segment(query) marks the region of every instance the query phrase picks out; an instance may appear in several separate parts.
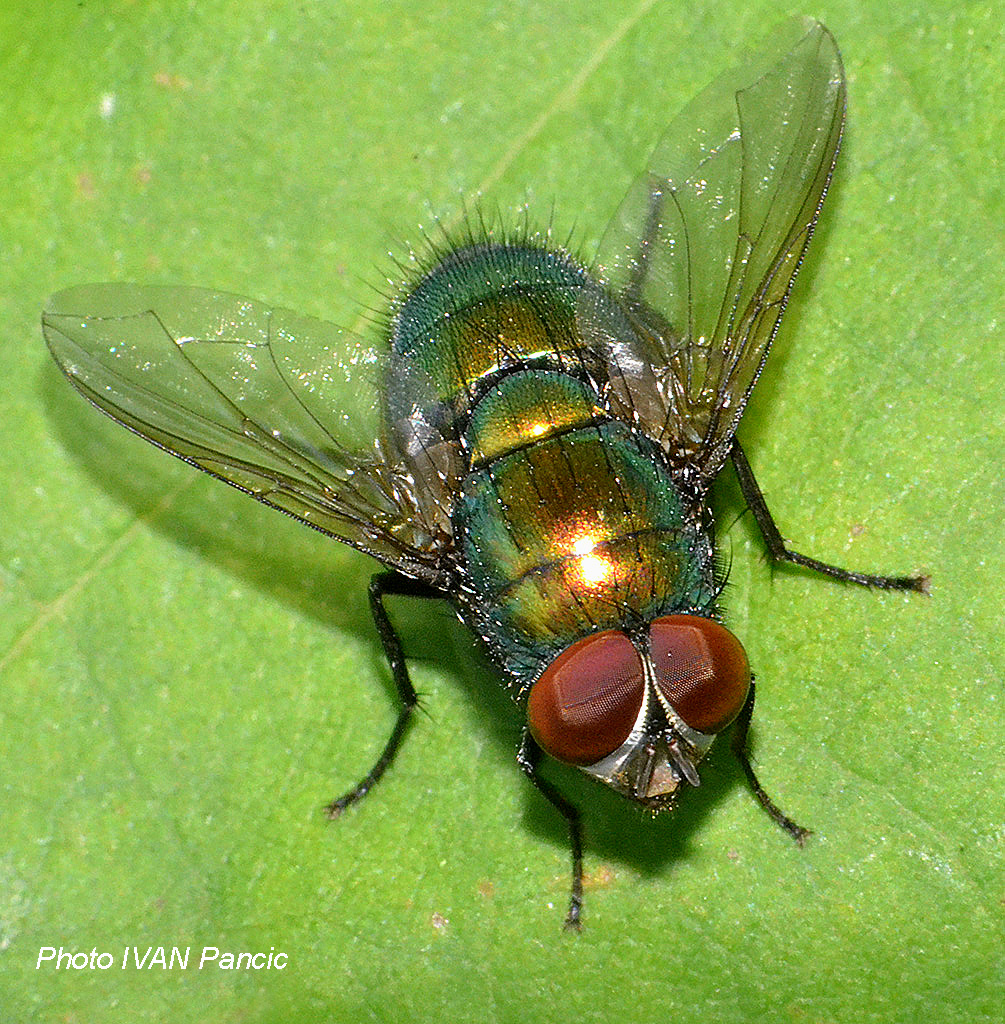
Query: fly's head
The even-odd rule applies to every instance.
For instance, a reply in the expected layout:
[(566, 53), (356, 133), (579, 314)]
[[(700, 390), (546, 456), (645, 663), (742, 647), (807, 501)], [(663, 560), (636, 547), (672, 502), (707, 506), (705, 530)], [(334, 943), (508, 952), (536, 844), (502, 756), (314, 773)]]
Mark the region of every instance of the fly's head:
[(672, 806), (682, 782), (699, 786), (698, 764), (715, 739), (741, 712), (750, 689), (751, 675), (745, 651), (734, 635), (717, 621), (697, 615), (671, 615), (655, 619), (641, 636), (615, 630), (599, 631), (572, 644), (555, 659), (532, 686), (528, 699), (528, 727), (539, 747), (557, 760), (577, 766), (632, 800), (655, 812)]

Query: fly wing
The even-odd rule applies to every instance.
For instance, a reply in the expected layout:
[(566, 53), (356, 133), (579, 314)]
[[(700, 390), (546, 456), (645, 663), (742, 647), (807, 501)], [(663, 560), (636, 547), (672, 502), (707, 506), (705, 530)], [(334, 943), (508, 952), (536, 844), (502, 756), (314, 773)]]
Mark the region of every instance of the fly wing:
[(77, 287), (54, 295), (42, 317), (43, 330), (52, 355), (75, 388), (109, 416), (156, 445), (262, 501), (414, 577), (433, 581), (445, 539), (433, 525), (441, 517), (417, 506), (409, 473), (386, 460), (380, 440), (380, 415), (373, 378), (381, 367), (373, 351), (349, 345), (333, 325), (234, 295), (201, 289), (108, 284)]
[(805, 18), (788, 23), (770, 45), (701, 93), (674, 122), (650, 158), (649, 167), (624, 200), (601, 245), (600, 262), (636, 331), (631, 341), (611, 340), (612, 406), (664, 447), (673, 463), (695, 470), (699, 486), (708, 486), (727, 458), (735, 429), (761, 369), (815, 224), (832, 172), (843, 127), (846, 91), (842, 63), (833, 37), (820, 23)]

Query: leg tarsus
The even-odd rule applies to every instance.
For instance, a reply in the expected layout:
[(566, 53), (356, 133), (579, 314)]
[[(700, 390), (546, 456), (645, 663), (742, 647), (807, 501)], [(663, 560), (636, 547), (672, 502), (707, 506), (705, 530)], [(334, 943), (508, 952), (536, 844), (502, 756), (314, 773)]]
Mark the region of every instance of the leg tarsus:
[(580, 922), (583, 898), (582, 831), (578, 809), (549, 782), (538, 775), (536, 771), (542, 750), (525, 729), (517, 757), (519, 766), (532, 783), (565, 819), (568, 825), (572, 855), (572, 879), (569, 905), (564, 925), (566, 930), (581, 931)]
[(394, 727), (380, 755), (372, 767), (355, 786), (325, 808), (327, 816), (333, 819), (341, 815), (347, 808), (361, 799), (382, 776), (393, 760), (406, 730), (412, 713), (418, 702), (418, 697), (409, 677), (402, 645), (383, 605), (384, 596), (395, 595), (433, 598), (442, 597), (440, 593), (427, 585), (394, 572), (374, 574), (368, 588), (371, 611), (401, 704)]
[(929, 592), (930, 579), (927, 575), (909, 576), (882, 576), (851, 571), (819, 561), (789, 549), (780, 533), (768, 508), (766, 502), (738, 440), (734, 438), (730, 454), (743, 495), (759, 527), (770, 557), (775, 562), (787, 562), (800, 565), (840, 581), (878, 589)]
[(750, 724), (755, 700), (755, 687), (752, 680), (747, 700), (735, 723), (731, 746), (743, 770), (749, 785), (762, 807), (776, 824), (787, 832), (800, 847), (804, 846), (807, 837), (812, 834), (810, 830), (799, 825), (784, 813), (780, 809), (770, 798), (759, 782), (750, 762), (747, 744)]

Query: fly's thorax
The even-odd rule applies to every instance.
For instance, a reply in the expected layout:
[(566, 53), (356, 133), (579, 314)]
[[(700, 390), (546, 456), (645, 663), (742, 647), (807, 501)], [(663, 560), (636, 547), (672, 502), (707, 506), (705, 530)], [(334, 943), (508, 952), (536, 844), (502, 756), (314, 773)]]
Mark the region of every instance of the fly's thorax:
[(576, 641), (549, 665), (534, 684), (528, 698), (528, 726), (538, 745), (556, 759), (579, 767), (627, 797), (655, 811), (671, 806), (682, 783), (699, 786), (698, 764), (717, 735), (737, 717), (747, 698), (751, 681), (748, 661), (740, 642), (719, 622), (699, 615), (662, 616), (630, 636), (621, 630), (606, 630)]
[[(658, 448), (618, 420), (595, 421), (543, 436), (490, 458), (468, 473), (454, 512), (454, 541), (464, 580), (464, 616), (480, 634), (511, 679), (517, 696), (522, 696), (545, 665), (576, 640), (603, 629), (621, 628), (628, 622), (646, 622), (673, 610), (711, 607), (717, 587), (711, 542), (666, 468)], [(497, 400), (504, 402), (508, 388), (502, 387)], [(489, 442), (478, 441), (480, 448), (491, 449)], [(482, 400), (494, 406), (494, 395)]]

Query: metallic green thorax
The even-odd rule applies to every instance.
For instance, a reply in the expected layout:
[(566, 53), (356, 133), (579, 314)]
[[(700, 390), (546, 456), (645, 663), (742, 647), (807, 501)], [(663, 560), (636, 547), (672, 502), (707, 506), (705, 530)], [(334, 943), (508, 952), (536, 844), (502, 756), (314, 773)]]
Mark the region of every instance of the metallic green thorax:
[(418, 485), (447, 494), (445, 479), (455, 482), (449, 512), (461, 588), (457, 600), (462, 617), (480, 634), (522, 695), (557, 654), (578, 638), (606, 628), (637, 630), (658, 616), (676, 611), (709, 611), (717, 591), (711, 544), (656, 444), (606, 410), (605, 396), (610, 367), (595, 338), (622, 340), (633, 330), (617, 303), (566, 254), (525, 244), (484, 243), (452, 251), (423, 278), (402, 305), (395, 320), (388, 388), (388, 417), (401, 451), (414, 464)]

